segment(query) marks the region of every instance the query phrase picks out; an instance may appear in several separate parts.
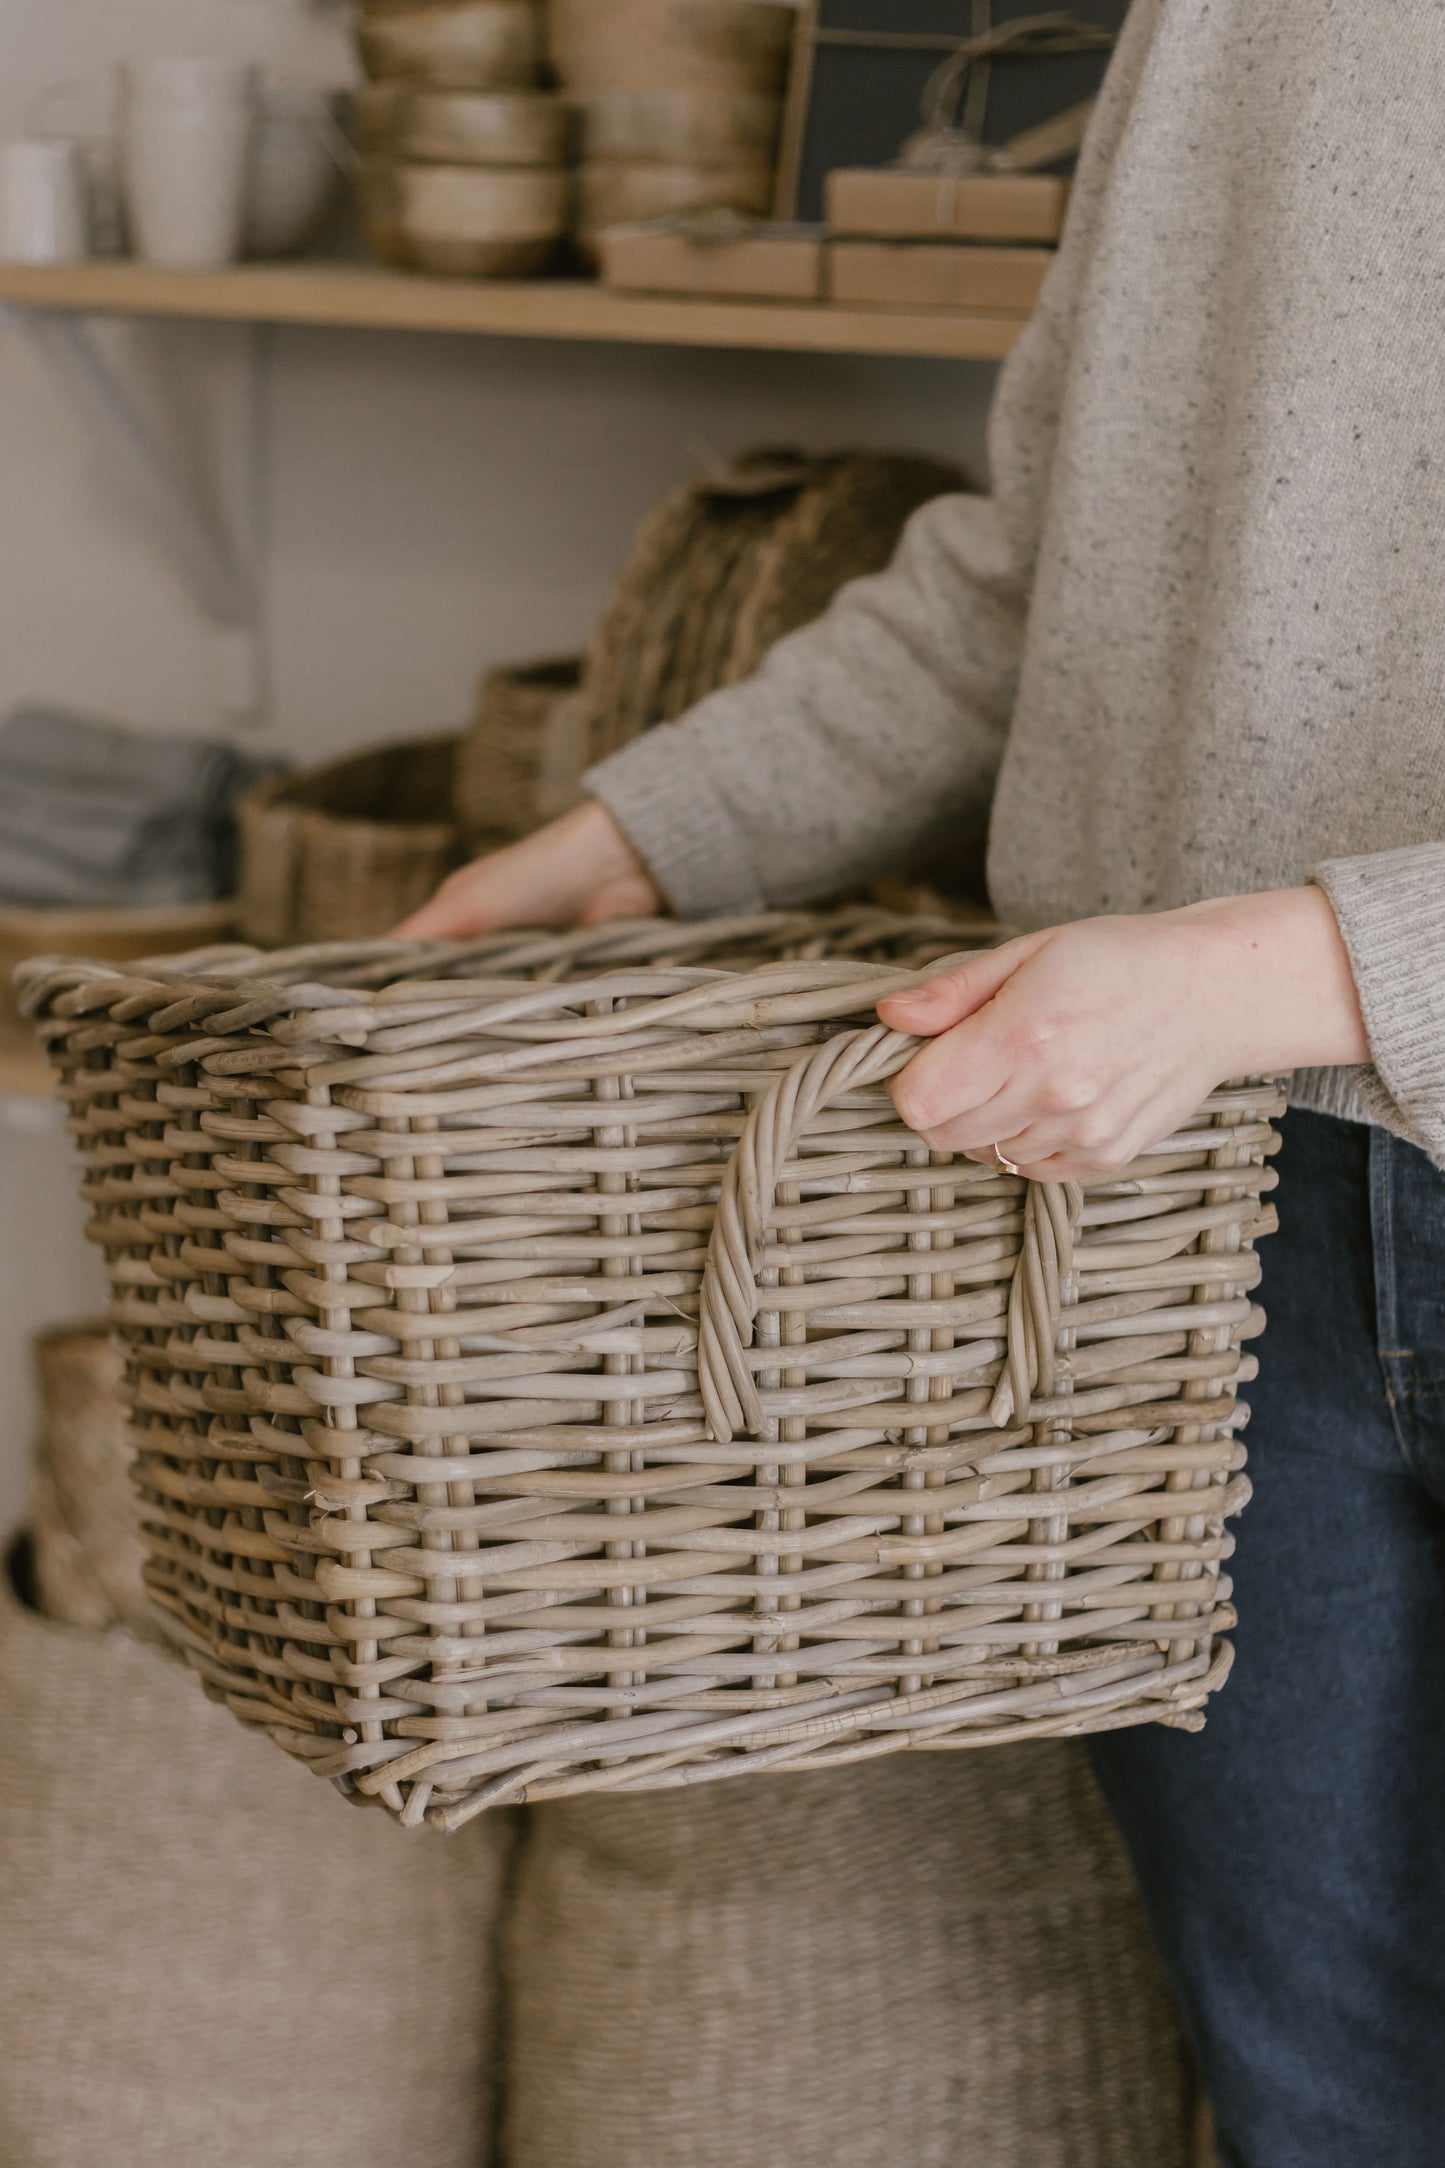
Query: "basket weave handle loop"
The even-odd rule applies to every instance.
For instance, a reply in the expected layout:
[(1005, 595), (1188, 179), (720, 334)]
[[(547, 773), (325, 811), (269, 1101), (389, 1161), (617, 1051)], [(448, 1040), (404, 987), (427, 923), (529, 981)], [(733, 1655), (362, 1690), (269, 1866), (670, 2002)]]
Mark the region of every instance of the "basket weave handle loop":
[[(780, 1175), (813, 1117), (832, 1101), (898, 1073), (923, 1041), (880, 1025), (835, 1036), (805, 1053), (753, 1106), (723, 1177), (700, 1298), (699, 1383), (710, 1437), (725, 1444), (740, 1434), (760, 1439), (766, 1426), (748, 1355), (761, 1302), (756, 1266), (772, 1217)], [(999, 1428), (1024, 1417), (1034, 1393), (1051, 1393), (1065, 1282), (1073, 1269), (1073, 1232), (1081, 1200), (1077, 1184), (1025, 1183), (1024, 1236), (1010, 1289), (1006, 1331), (1007, 1359), (989, 1413)]]

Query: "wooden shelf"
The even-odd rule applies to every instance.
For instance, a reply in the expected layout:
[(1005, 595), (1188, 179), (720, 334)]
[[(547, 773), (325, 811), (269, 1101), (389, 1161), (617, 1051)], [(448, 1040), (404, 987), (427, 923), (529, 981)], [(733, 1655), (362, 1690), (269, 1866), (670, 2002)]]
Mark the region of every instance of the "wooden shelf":
[(944, 309), (900, 311), (852, 305), (729, 301), (625, 294), (585, 281), (473, 282), (417, 276), (340, 263), (235, 266), (211, 272), (175, 271), (125, 260), (42, 267), (0, 264), (0, 304), (79, 312), (546, 338), (984, 360), (1003, 359), (1028, 318), (1022, 314)]

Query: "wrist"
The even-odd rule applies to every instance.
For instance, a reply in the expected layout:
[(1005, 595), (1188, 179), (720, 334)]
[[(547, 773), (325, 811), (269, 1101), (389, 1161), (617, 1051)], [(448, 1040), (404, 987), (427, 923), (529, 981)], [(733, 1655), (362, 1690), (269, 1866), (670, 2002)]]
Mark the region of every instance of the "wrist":
[(603, 915), (648, 915), (661, 909), (663, 897), (651, 873), (608, 807), (598, 800), (588, 799), (558, 821), (559, 841), (572, 858), (581, 901), (588, 905), (605, 904)]
[(1257, 1073), (1358, 1064), (1370, 1060), (1369, 1045), (1348, 953), (1328, 897), (1316, 886), (1220, 898), (1177, 914), (1207, 931), (1213, 949), (1213, 993), (1222, 1013), (1233, 1074)]

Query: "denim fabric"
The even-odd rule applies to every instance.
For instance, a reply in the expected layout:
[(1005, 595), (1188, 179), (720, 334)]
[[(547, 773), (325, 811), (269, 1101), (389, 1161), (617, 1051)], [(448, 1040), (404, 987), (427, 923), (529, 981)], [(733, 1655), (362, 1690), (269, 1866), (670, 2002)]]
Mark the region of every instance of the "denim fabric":
[(1226, 2168), (1441, 2168), (1445, 2161), (1445, 1293), (1445, 1177), (1417, 1150), (1383, 1131), (1297, 1109), (1286, 1117), (1277, 1197), (1282, 1229), (1263, 1246), (1262, 1300), (1269, 1316), (1247, 1434), (1254, 1496), (1236, 1527), (1237, 1665), (1197, 1736), (1150, 1727), (1099, 1737), (1091, 1758), (1126, 1840), (1217, 2117)]

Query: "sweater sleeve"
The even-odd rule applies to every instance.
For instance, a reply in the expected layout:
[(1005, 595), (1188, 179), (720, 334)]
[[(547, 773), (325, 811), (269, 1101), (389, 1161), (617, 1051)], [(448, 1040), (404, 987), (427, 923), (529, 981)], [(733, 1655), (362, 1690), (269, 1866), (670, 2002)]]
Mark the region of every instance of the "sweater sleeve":
[(1431, 842), (1325, 862), (1312, 875), (1328, 896), (1342, 930), (1359, 994), (1374, 1066), (1352, 1073), (1359, 1100), (1373, 1119), (1421, 1146), (1438, 1165), (1445, 1166), (1445, 842)]

